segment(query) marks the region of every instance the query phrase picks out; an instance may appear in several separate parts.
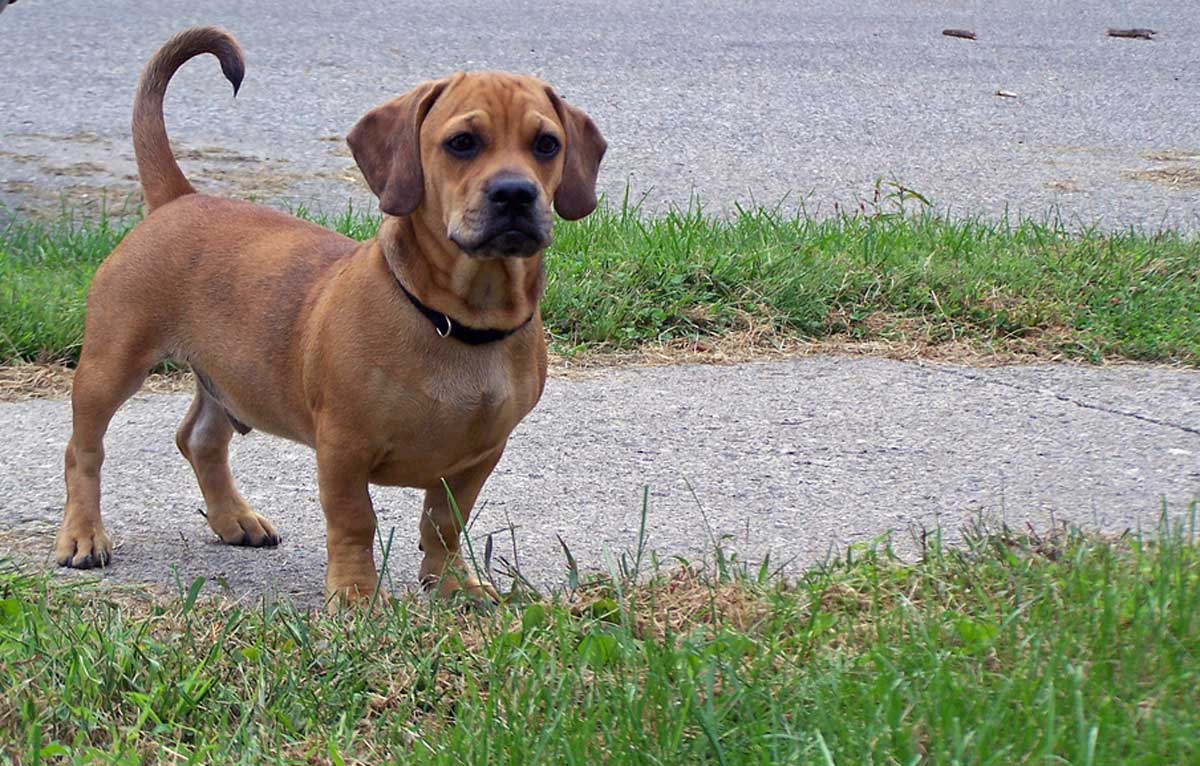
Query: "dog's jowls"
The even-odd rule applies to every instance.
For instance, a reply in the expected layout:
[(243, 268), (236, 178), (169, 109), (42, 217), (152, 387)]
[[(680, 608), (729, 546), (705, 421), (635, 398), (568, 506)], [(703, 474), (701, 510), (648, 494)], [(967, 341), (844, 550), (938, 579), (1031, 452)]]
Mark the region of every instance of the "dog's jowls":
[[(540, 398), (546, 376), (546, 353), (538, 306), (544, 282), (542, 252), (551, 240), (552, 207), (562, 218), (579, 219), (594, 210), (596, 174), (606, 145), (592, 121), (536, 78), (498, 73), (459, 74), (427, 83), (367, 113), (347, 136), (353, 154), (385, 216), (376, 239), (361, 243), (268, 208), (197, 194), (170, 153), (162, 112), (163, 94), (172, 75), (188, 59), (207, 52), (216, 56), (236, 91), (244, 71), (238, 43), (217, 28), (193, 28), (173, 38), (148, 62), (137, 91), (132, 125), (136, 157), (149, 213), (98, 269), (88, 296), (85, 338), (72, 392), (73, 430), (66, 452), (67, 503), (54, 550), (59, 564), (84, 568), (108, 564), (112, 547), (100, 519), (100, 473), (105, 429), (117, 408), (136, 391), (152, 366), (169, 358), (192, 366), (197, 382), (195, 398), (176, 434), (177, 446), (195, 470), (212, 530), (230, 545), (272, 546), (280, 540), (271, 521), (251, 508), (235, 487), (226, 456), (233, 431), (256, 429), (310, 445), (316, 450), (320, 499), (327, 523), (327, 589), (346, 601), (370, 595), (378, 584), (373, 555), (376, 523), (367, 484), (405, 485), (426, 490), (420, 525), (421, 582), (443, 594), (462, 589), (477, 597), (496, 597), (494, 590), (471, 574), (459, 554), (460, 531), (513, 428)], [(452, 511), (443, 480), (460, 512)]]

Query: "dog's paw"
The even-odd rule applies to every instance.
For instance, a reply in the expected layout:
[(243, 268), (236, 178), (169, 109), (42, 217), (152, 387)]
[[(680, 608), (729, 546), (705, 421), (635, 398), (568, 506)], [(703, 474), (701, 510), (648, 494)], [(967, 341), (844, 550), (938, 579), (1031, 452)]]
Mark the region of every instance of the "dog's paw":
[(210, 512), (208, 518), (210, 527), (226, 544), (253, 547), (276, 547), (281, 540), (271, 522), (266, 517), (248, 510), (238, 514), (214, 514)]
[(386, 609), (392, 600), (392, 596), (381, 587), (376, 591), (376, 586), (346, 585), (327, 590), (328, 597), (326, 603), (327, 610), (331, 613), (336, 613), (345, 609), (368, 609), (374, 607), (375, 610)]
[(55, 550), (55, 559), (59, 566), (84, 569), (107, 566), (111, 559), (112, 545), (102, 526), (97, 525), (80, 528), (69, 528), (65, 525), (61, 527), (56, 537)]
[(480, 581), (475, 576), (469, 576), (464, 583), (461, 584), (459, 591), (474, 600), (479, 601), (489, 602), (493, 604), (499, 604), (501, 600), (501, 596), (497, 590), (492, 584)]
[(439, 598), (448, 598), (465, 597), (476, 602), (489, 602), (493, 604), (499, 604), (501, 600), (500, 595), (494, 586), (470, 574), (463, 574), (449, 569), (439, 577), (435, 579), (428, 575), (422, 579), (425, 590), (435, 592)]

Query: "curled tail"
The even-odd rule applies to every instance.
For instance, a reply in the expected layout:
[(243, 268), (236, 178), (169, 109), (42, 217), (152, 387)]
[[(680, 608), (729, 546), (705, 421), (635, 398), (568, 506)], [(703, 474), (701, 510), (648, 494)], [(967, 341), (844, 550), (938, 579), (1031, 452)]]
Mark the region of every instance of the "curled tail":
[(232, 84), (236, 96), (244, 75), (244, 60), (239, 46), (232, 36), (216, 27), (194, 27), (175, 35), (156, 52), (147, 64), (140, 79), (133, 106), (132, 131), (138, 171), (149, 212), (179, 197), (195, 191), (179, 167), (169, 144), (163, 114), (163, 99), (169, 81), (180, 66), (193, 57), (207, 53), (217, 56), (225, 76)]

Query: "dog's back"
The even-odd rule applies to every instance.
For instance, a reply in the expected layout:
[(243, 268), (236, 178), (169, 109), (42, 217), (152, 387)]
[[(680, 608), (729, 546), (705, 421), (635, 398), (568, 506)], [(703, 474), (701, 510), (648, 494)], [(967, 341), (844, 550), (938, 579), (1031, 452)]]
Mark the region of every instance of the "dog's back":
[[(273, 379), (283, 371), (297, 369), (288, 356), (295, 353), (301, 322), (315, 298), (314, 289), (320, 277), (356, 248), (358, 243), (334, 232), (260, 205), (189, 193), (162, 206), (138, 225), (100, 266), (89, 291), (85, 337), (87, 350), (136, 346), (154, 362), (169, 359), (196, 367), (223, 389), (247, 385), (285, 391), (295, 383)], [(258, 349), (257, 354), (230, 353), (234, 347)], [(228, 369), (235, 362), (253, 365), (254, 369)]]

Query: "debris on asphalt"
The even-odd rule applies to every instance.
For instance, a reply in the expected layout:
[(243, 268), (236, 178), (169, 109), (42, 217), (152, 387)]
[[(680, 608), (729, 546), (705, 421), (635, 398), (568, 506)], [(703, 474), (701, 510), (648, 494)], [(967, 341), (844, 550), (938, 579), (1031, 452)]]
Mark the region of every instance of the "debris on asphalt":
[(970, 30), (958, 29), (943, 29), (941, 33), (945, 36), (953, 37), (970, 40), (976, 40), (976, 33)]
[(995, 91), (994, 95), (998, 97), (1005, 98), (1017, 98), (1017, 94), (1013, 92), (999, 89)]
[(1154, 30), (1143, 28), (1122, 29), (1108, 28), (1106, 34), (1110, 37), (1151, 40), (1156, 33)]

